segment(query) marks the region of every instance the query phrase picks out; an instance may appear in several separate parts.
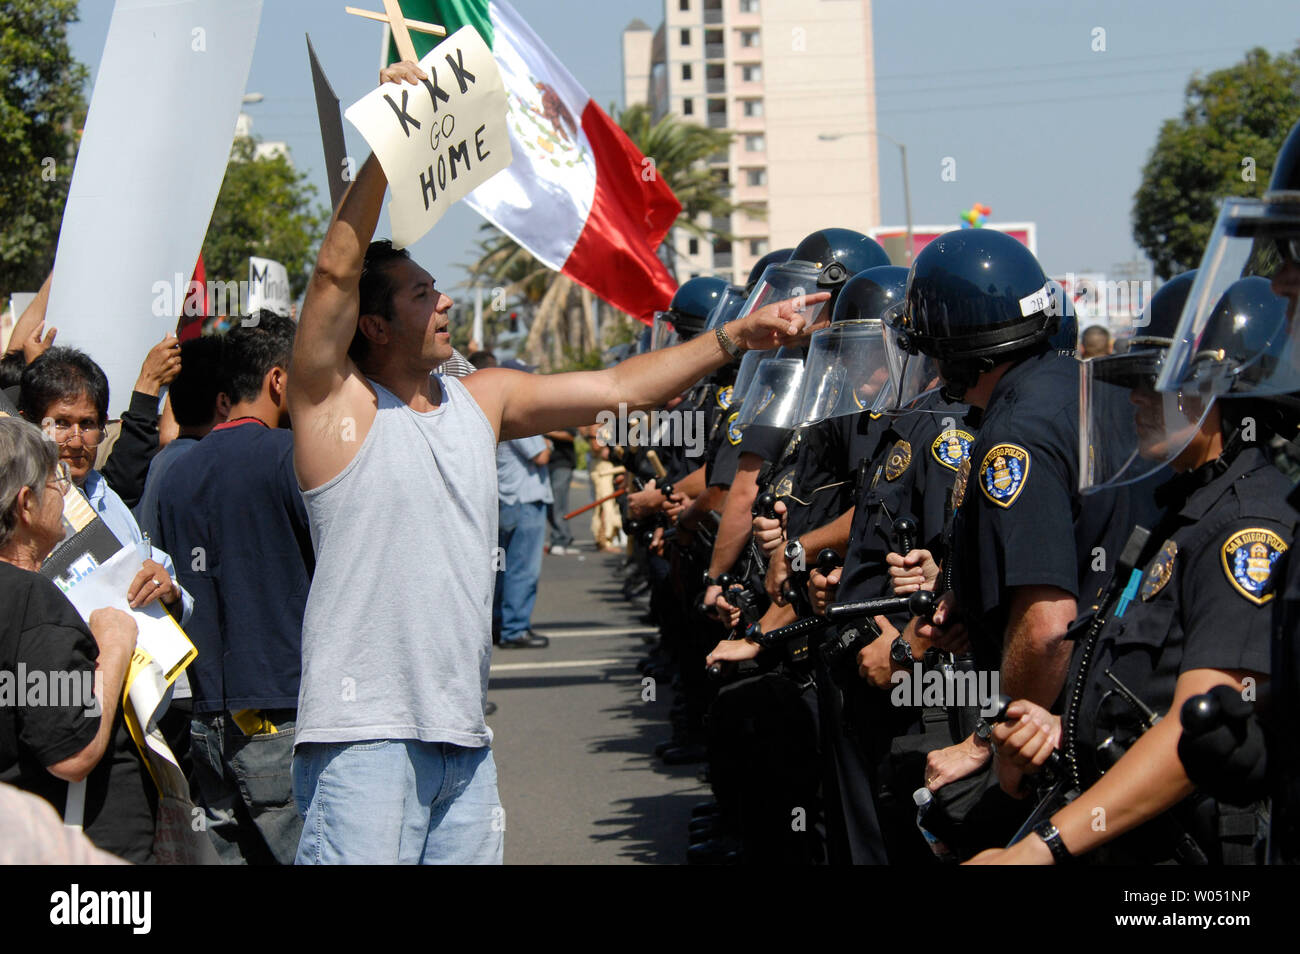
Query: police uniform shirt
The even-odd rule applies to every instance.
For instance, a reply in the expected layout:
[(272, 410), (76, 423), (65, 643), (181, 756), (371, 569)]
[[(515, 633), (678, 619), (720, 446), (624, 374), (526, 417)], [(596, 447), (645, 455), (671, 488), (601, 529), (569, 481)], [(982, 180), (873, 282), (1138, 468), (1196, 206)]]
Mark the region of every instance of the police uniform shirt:
[(954, 499), (961, 504), (955, 519), (952, 559), (953, 584), (959, 606), (973, 623), (972, 646), (982, 665), (994, 668), (999, 664), (1012, 587), (1050, 585), (1071, 594), (1083, 604), (1099, 593), (1131, 527), (1130, 491), (1124, 487), (1085, 496), (1078, 494), (1078, 361), (1050, 350), (1022, 361), (1008, 369), (995, 386), (970, 455), (968, 477), (954, 482)]
[[(1270, 671), (1269, 648), (1277, 562), (1292, 542), (1298, 514), (1284, 500), (1291, 484), (1254, 445), (1240, 452), (1227, 470), (1174, 504), (1151, 538), (1132, 601), (1117, 607), (1101, 632), (1082, 685), (1077, 738), (1081, 782), (1087, 788), (1142, 734), (1141, 712), (1119, 692), (1107, 669), (1148, 708), (1165, 717), (1180, 718), (1169, 710), (1180, 673), (1198, 669), (1243, 670), (1265, 675)], [(1152, 863), (1174, 857), (1167, 828), (1150, 823), (1107, 846), (1106, 860)], [(1219, 830), (1198, 831), (1198, 840), (1214, 862)], [(1080, 688), (1073, 672), (1068, 693)], [(1077, 670), (1082, 656), (1077, 652), (1073, 667)], [(1115, 743), (1098, 751), (1112, 737)], [(1191, 816), (1184, 808), (1175, 814)]]
[(973, 442), (975, 431), (965, 420), (966, 406), (945, 401), (936, 394), (926, 400), (919, 410), (893, 420), (880, 435), (875, 456), (867, 468), (866, 482), (858, 493), (848, 552), (836, 599), (845, 600), (873, 598), (892, 593), (886, 555), (897, 548), (892, 526), (899, 517), (908, 516), (918, 524), (917, 546), (932, 545), (944, 528), (949, 488)]
[(794, 451), (794, 459), (788, 473), (780, 475), (774, 482), (773, 493), (785, 500), (788, 511), (787, 538), (792, 540), (835, 519), (852, 505), (853, 480), (856, 460), (850, 460), (847, 439), (859, 414), (827, 419), (799, 430), (800, 439)]
[[(1300, 723), (1300, 605), (1300, 558), (1295, 553), (1296, 536), (1292, 536), (1290, 549), (1279, 561), (1270, 655), (1270, 696), (1268, 705), (1258, 707), (1267, 747), (1269, 791), (1272, 799), (1271, 826), (1269, 842), (1270, 864), (1300, 864), (1300, 734), (1295, 730)], [(1300, 510), (1300, 485), (1290, 492), (1288, 503), (1293, 509)]]

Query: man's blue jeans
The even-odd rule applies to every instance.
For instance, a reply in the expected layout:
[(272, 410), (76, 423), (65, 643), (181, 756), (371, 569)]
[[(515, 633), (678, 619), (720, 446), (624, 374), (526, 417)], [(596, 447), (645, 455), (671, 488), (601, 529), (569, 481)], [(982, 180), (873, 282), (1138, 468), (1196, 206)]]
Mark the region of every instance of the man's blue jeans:
[(502, 864), (505, 821), (498, 794), (496, 767), (489, 747), (475, 748), (414, 740), (375, 740), (351, 743), (306, 743), (298, 746), (293, 759), (294, 797), (304, 822), (295, 864)]
[(574, 470), (566, 465), (552, 465), (549, 473), (553, 502), (548, 508), (548, 521), (550, 525), (550, 542), (552, 546), (570, 547), (573, 543), (574, 538), (563, 516), (569, 511), (570, 487)]
[(494, 598), (494, 617), (499, 618), (501, 643), (525, 637), (530, 629), (531, 615), (536, 600), (538, 580), (540, 575), (546, 526), (546, 504), (541, 502), (500, 504), (498, 545), (504, 552), (504, 568), (497, 574)]

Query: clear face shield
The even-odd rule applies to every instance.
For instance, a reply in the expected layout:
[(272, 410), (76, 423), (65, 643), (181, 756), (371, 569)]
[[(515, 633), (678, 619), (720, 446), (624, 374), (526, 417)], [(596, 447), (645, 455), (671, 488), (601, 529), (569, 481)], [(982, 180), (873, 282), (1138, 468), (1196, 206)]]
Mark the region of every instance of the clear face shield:
[(905, 301), (900, 301), (888, 309), (882, 317), (882, 336), (892, 391), (892, 402), (886, 407), (877, 406), (874, 410), (895, 415), (915, 410), (940, 389), (942, 383), (936, 361), (928, 355), (911, 351), (906, 330), (901, 327)]
[[(754, 311), (771, 303), (801, 298), (823, 291), (818, 286), (819, 269), (810, 263), (800, 262), (787, 262), (770, 265), (764, 270), (758, 282), (737, 317), (745, 317)], [(826, 301), (803, 305), (804, 330), (813, 329), (818, 323), (828, 321), (830, 316)]]
[[(1300, 357), (1292, 330), (1300, 291), (1300, 196), (1288, 194), (1263, 200), (1229, 199), (1223, 205), (1185, 305), (1169, 353), (1156, 385), (1158, 390), (1171, 392), (1195, 390), (1212, 397), (1234, 392), (1267, 396), (1300, 391)], [(1260, 341), (1254, 354), (1238, 356), (1239, 360), (1225, 361), (1223, 355), (1205, 346), (1203, 340), (1219, 302), (1233, 283), (1248, 275), (1270, 279), (1272, 293), (1285, 301), (1286, 320), (1274, 337), (1288, 340)]]
[(742, 431), (752, 426), (787, 430), (799, 424), (801, 389), (804, 373), (804, 361), (790, 358), (769, 358), (759, 365), (740, 410), (736, 426)]
[(776, 356), (779, 349), (775, 348), (761, 351), (747, 351), (742, 357), (741, 362), (730, 397), (730, 407), (739, 408), (742, 404), (760, 364), (765, 360)]
[(742, 286), (729, 285), (723, 292), (718, 301), (710, 312), (702, 334), (712, 334), (718, 328), (739, 317), (746, 302), (747, 297)]
[(1093, 358), (1080, 362), (1080, 452), (1079, 491), (1086, 493), (1136, 482), (1173, 463), (1200, 432), (1213, 403), (1213, 395), (1203, 395), (1196, 391), (1159, 392), (1155, 386), (1166, 360), (1163, 348)]
[(674, 329), (671, 312), (656, 310), (651, 328), (650, 351), (657, 351), (678, 344), (683, 340), (679, 333)]
[(834, 417), (861, 413), (872, 409), (890, 381), (880, 321), (876, 319), (839, 321), (813, 334), (809, 346), (799, 414), (799, 423), (810, 424)]

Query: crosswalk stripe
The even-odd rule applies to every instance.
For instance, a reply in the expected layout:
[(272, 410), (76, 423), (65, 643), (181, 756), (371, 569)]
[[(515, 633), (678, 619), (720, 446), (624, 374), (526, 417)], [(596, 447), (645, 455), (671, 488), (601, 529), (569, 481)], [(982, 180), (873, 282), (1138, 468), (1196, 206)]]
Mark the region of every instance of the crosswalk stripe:
[(494, 673), (498, 672), (549, 669), (595, 667), (617, 665), (632, 666), (627, 660), (615, 658), (566, 661), (553, 661), (533, 663), (509, 663), (495, 664), (490, 667), (490, 671)]
[(657, 629), (653, 627), (590, 627), (554, 630), (535, 627), (534, 632), (539, 635), (544, 635), (550, 638), (567, 638), (589, 636), (647, 635), (656, 633)]

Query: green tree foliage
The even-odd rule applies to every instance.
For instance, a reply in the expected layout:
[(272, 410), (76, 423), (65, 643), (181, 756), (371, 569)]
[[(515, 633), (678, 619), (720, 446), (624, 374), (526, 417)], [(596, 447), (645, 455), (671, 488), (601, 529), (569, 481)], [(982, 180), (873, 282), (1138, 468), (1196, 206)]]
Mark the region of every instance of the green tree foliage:
[(1165, 279), (1198, 265), (1217, 215), (1217, 202), (1220, 198), (1263, 196), (1278, 149), (1292, 125), (1300, 118), (1300, 47), (1290, 53), (1275, 57), (1259, 47), (1248, 52), (1240, 64), (1189, 80), (1182, 116), (1164, 122), (1143, 174), (1133, 207), (1134, 238), (1153, 263), (1156, 274)]
[(286, 266), (294, 298), (303, 294), (328, 217), (326, 208), (312, 205), (317, 189), (282, 156), (255, 158), (255, 141), (245, 136), (237, 137), (202, 248), (208, 281), (247, 281), (249, 255), (273, 259)]
[(0, 5), (0, 294), (38, 289), (53, 264), (78, 134), (85, 117), (84, 89), (88, 76), (85, 66), (73, 60), (67, 40), (67, 26), (77, 20), (77, 0), (4, 0)]

